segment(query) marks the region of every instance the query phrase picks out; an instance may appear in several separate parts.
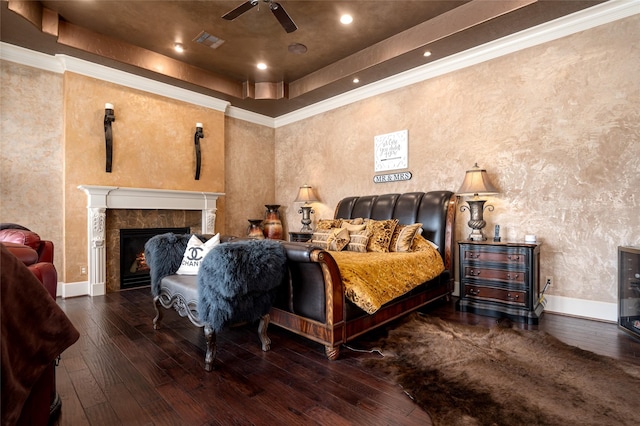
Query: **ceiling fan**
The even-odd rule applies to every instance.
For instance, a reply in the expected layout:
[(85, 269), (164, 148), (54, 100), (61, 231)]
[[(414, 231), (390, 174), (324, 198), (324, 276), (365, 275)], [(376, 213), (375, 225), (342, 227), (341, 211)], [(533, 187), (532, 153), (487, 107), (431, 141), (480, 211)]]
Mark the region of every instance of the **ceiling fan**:
[[(286, 32), (289, 33), (296, 31), (297, 27), (292, 19), (280, 4), (271, 0), (261, 0), (264, 2), (269, 4), (269, 8)], [(228, 20), (233, 20), (254, 7), (258, 5), (260, 0), (249, 0), (222, 16), (223, 19)]]

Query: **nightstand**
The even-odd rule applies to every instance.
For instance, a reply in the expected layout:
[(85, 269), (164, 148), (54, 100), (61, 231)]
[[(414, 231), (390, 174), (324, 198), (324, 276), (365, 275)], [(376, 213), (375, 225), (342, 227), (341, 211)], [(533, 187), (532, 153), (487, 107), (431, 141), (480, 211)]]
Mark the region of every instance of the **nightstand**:
[(313, 234), (308, 232), (289, 232), (289, 241), (294, 242), (307, 242), (311, 239)]
[(475, 241), (459, 241), (460, 268), (459, 272), (460, 284), (460, 297), (457, 308), (461, 311), (496, 317), (506, 317), (516, 321), (537, 324), (545, 306), (540, 302), (539, 275), (539, 266), (540, 244), (534, 243)]

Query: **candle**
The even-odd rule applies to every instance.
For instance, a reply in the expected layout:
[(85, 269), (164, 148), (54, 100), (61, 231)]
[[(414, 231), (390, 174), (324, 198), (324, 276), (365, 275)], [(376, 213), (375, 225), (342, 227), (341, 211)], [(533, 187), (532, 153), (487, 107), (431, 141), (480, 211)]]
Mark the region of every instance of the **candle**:
[(109, 109), (113, 110), (114, 109), (113, 104), (109, 103), (105, 103), (105, 109)]
[(196, 123), (196, 127), (202, 128), (203, 127), (202, 123)]

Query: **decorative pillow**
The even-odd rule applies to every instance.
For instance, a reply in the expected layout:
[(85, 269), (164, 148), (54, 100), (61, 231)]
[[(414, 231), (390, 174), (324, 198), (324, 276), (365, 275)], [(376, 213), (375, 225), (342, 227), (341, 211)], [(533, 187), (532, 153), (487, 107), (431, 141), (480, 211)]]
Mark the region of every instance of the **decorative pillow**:
[[(358, 252), (367, 252), (367, 246), (370, 236), (366, 229), (363, 229), (355, 231), (349, 231), (349, 242), (346, 248), (347, 251)], [(362, 224), (358, 226), (363, 226)]]
[(438, 250), (439, 246), (429, 240), (425, 239), (419, 232), (415, 237), (412, 243), (411, 247), (411, 251), (415, 252), (422, 251), (426, 251), (431, 250), (431, 248)]
[(192, 235), (188, 242), (180, 267), (176, 272), (176, 274), (183, 275), (197, 275), (199, 269), (203, 259), (209, 252), (214, 247), (220, 244), (220, 235), (219, 233), (204, 243), (196, 236)]
[(327, 240), (328, 250), (335, 251), (340, 251), (344, 249), (348, 244), (350, 240), (349, 231), (345, 228), (333, 228)]
[(362, 224), (354, 225), (355, 224), (344, 223), (344, 221), (341, 227), (344, 228), (346, 228), (350, 233), (353, 232), (361, 231), (365, 229), (366, 229), (366, 225)]
[(334, 228), (338, 228), (341, 226), (342, 220), (340, 219), (320, 219), (316, 227), (316, 230), (328, 230)]
[(371, 220), (367, 221), (366, 229), (371, 234), (367, 246), (367, 251), (376, 252), (389, 252), (389, 247), (394, 230), (398, 223), (398, 219), (391, 219), (389, 220)]
[(342, 226), (344, 227), (345, 224), (358, 225), (360, 225), (364, 223), (364, 219), (362, 218), (355, 218), (351, 219), (342, 219)]
[(393, 233), (390, 244), (389, 249), (390, 252), (407, 252), (411, 251), (413, 241), (416, 235), (421, 232), (422, 222), (410, 225), (397, 225)]
[(316, 228), (312, 235), (311, 239), (309, 242), (325, 250), (329, 247), (327, 241), (331, 235), (332, 229), (320, 229)]

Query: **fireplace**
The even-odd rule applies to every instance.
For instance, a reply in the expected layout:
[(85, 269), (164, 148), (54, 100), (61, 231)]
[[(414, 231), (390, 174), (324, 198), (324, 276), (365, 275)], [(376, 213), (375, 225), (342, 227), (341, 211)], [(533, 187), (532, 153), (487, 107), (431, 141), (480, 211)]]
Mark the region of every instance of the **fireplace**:
[(190, 233), (190, 227), (180, 227), (176, 228), (153, 228), (131, 229), (120, 229), (120, 289), (127, 289), (150, 285), (150, 278), (149, 269), (145, 261), (144, 252), (144, 244), (151, 238), (156, 235), (167, 233), (185, 234)]

